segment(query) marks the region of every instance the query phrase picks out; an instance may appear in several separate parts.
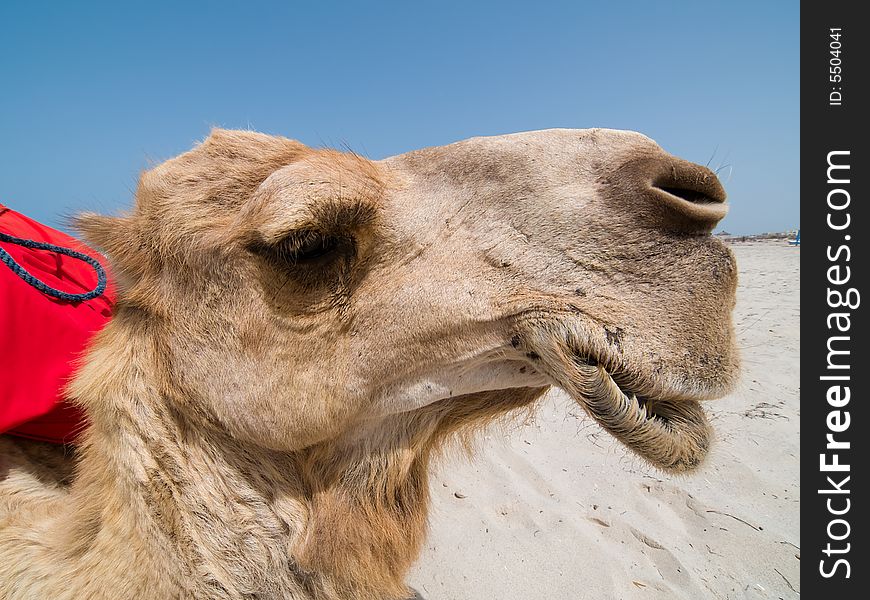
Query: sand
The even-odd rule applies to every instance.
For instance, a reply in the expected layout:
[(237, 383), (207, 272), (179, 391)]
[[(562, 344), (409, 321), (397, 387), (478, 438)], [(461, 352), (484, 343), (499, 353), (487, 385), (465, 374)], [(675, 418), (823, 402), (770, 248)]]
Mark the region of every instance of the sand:
[(456, 457), (444, 462), (432, 477), (431, 535), (409, 581), (426, 600), (613, 599), (797, 598), (800, 589), (799, 466), (799, 320), (800, 250), (777, 241), (734, 244), (741, 277), (734, 320), (743, 358), (742, 381), (731, 396), (706, 404), (718, 437), (704, 468), (691, 476), (671, 477), (650, 469), (616, 443), (561, 392), (551, 392), (532, 421), (506, 430), (493, 429), (484, 436), (473, 460)]

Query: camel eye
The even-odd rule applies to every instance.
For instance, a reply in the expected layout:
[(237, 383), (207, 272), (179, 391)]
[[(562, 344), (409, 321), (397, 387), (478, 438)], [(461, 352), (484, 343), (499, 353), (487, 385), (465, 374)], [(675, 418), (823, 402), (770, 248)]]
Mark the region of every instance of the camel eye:
[(309, 261), (323, 257), (331, 253), (337, 249), (339, 242), (337, 238), (316, 232), (306, 231), (293, 236), (285, 242), (286, 246), (286, 254), (287, 258), (295, 262)]
[(279, 265), (288, 266), (310, 263), (318, 263), (322, 260), (326, 260), (338, 250), (341, 242), (340, 238), (313, 231), (301, 231), (293, 233), (276, 243), (255, 242), (250, 244), (249, 248), (253, 253)]

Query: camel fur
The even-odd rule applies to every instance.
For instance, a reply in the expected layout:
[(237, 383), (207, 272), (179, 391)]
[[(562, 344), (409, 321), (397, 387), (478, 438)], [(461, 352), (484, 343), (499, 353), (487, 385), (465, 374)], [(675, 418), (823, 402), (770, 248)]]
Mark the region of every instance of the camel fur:
[(649, 462), (667, 471), (688, 471), (702, 462), (711, 435), (699, 403), (728, 392), (738, 368), (731, 321), (737, 272), (730, 252), (708, 234), (725, 213), (723, 189), (709, 170), (673, 157), (639, 133), (603, 130), (553, 130), (470, 140), (377, 161), (249, 131), (215, 130), (202, 144), (142, 175), (132, 212), (122, 216), (83, 215), (77, 223), (87, 240), (107, 253), (120, 288), (115, 315), (85, 354), (67, 393), (88, 415), (80, 445), (61, 447), (0, 436), (0, 596), (7, 599), (250, 598), (397, 600), (410, 595), (403, 578), (419, 554), (427, 532), (428, 474), (445, 447), (465, 441), (493, 421), (532, 407), (552, 384), (564, 388), (606, 429)]

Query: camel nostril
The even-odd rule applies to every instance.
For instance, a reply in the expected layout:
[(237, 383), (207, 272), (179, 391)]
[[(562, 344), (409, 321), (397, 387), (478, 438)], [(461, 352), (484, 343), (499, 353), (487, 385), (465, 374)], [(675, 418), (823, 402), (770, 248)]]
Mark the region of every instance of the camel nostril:
[(660, 218), (668, 222), (670, 227), (685, 231), (700, 232), (709, 232), (727, 213), (726, 193), (715, 173), (705, 167), (685, 161), (672, 160), (660, 165), (658, 173), (652, 177), (651, 185), (660, 211)]
[(711, 197), (703, 192), (697, 190), (682, 188), (678, 188), (662, 186), (654, 186), (665, 192), (678, 197), (694, 204), (712, 204), (724, 202), (722, 200)]
[(720, 204), (726, 201), (726, 193), (715, 173), (705, 167), (684, 161), (679, 161), (669, 165), (666, 171), (655, 178), (652, 184), (655, 188), (693, 204)]
[(635, 158), (624, 163), (605, 181), (616, 197), (634, 199), (630, 209), (643, 224), (668, 230), (694, 234), (708, 234), (727, 213), (726, 193), (715, 173), (708, 168), (665, 154)]

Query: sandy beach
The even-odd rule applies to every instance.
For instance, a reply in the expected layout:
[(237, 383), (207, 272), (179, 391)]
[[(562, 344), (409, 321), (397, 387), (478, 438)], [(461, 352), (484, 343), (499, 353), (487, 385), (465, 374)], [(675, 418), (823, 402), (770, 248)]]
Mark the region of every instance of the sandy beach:
[(799, 394), (800, 251), (779, 240), (734, 244), (740, 275), (735, 324), (743, 361), (742, 379), (731, 396), (706, 404), (717, 440), (703, 469), (687, 477), (666, 476), (648, 467), (617, 444), (560, 391), (551, 392), (531, 421), (486, 432), (472, 461), (459, 456), (444, 461), (432, 478), (431, 534), (409, 581), (428, 600), (626, 599), (786, 599), (800, 597), (799, 464), (800, 403)]

